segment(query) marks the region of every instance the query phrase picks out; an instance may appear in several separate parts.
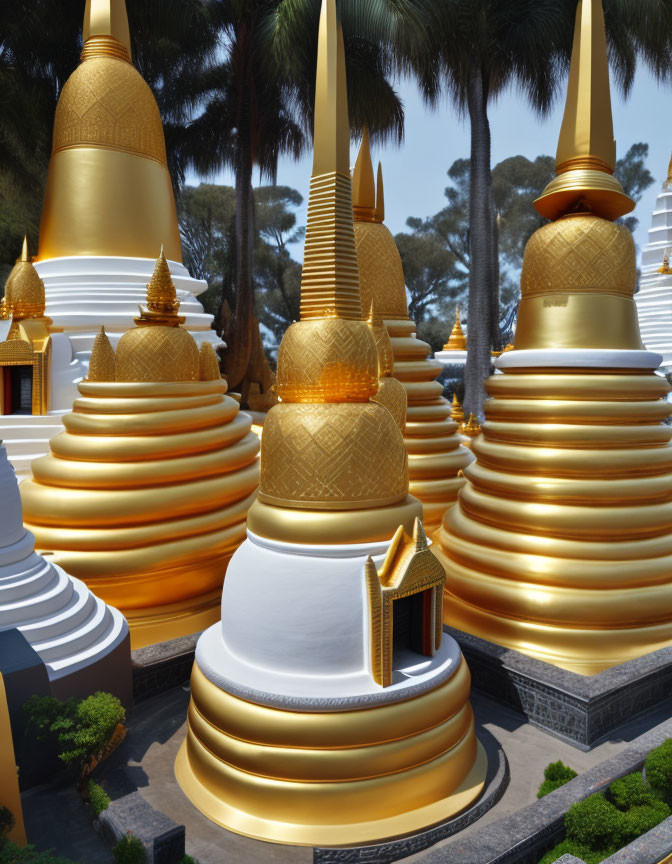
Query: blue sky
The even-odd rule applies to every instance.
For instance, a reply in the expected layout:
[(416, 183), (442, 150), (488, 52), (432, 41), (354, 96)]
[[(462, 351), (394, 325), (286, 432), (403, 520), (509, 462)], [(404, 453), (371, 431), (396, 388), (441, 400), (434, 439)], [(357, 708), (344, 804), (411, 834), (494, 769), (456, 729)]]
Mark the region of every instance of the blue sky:
[[(399, 91), (405, 105), (406, 119), (405, 139), (401, 147), (375, 148), (373, 154), (374, 161), (382, 160), (385, 179), (387, 225), (394, 233), (404, 230), (407, 216), (425, 217), (437, 212), (444, 204), (444, 189), (447, 183), (446, 171), (455, 159), (469, 156), (469, 123), (458, 116), (447, 101), (433, 111), (426, 108), (412, 83), (402, 81)], [(623, 155), (632, 143), (643, 141), (650, 145), (648, 166), (656, 181), (639, 202), (636, 212), (640, 222), (635, 239), (639, 247), (645, 244), (656, 197), (666, 177), (672, 146), (672, 85), (658, 85), (645, 69), (640, 69), (627, 101), (612, 87), (614, 126), (619, 156)], [(539, 120), (527, 106), (522, 96), (513, 90), (505, 93), (490, 109), (494, 164), (518, 153), (532, 159), (541, 154), (554, 155), (565, 101), (559, 98), (553, 112), (544, 120)], [(299, 162), (284, 158), (279, 165), (278, 183), (298, 189), (304, 197), (303, 208), (298, 212), (299, 224), (304, 224), (312, 156), (308, 155)], [(231, 174), (223, 171), (214, 182), (232, 184)], [(351, 153), (351, 165), (355, 161), (358, 145), (354, 142)], [(294, 246), (293, 255), (300, 260), (303, 250)]]

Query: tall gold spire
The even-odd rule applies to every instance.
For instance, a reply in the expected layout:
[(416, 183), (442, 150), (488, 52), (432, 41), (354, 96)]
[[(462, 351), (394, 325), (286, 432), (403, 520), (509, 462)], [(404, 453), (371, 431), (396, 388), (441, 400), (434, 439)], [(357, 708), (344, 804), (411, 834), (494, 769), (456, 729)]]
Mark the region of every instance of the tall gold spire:
[(356, 162), (353, 175), (353, 210), (355, 221), (376, 221), (376, 191), (370, 145), (368, 128), (365, 128), (360, 150)]
[(578, 0), (576, 22), (566, 105), (556, 158), (556, 177), (547, 187), (535, 204), (536, 209), (544, 216), (553, 220), (575, 210), (587, 210), (603, 218), (613, 220), (633, 209), (635, 204), (625, 193), (613, 174), (616, 160), (616, 146), (614, 138), (604, 18), (602, 0)]
[(362, 315), (352, 213), (352, 184), (349, 171), (349, 129), (343, 36), (335, 0), (323, 0), (320, 20), (316, 88), (314, 138), (314, 162), (310, 188), (300, 307), (302, 319), (334, 317), (361, 321)]
[(26, 234), (24, 236), (21, 255), (19, 261), (25, 263), (31, 261), (29, 254), (28, 244), (28, 240)]
[(102, 37), (101, 44), (106, 43), (104, 37), (110, 37), (123, 45), (128, 55), (128, 59), (131, 60), (131, 52), (130, 33), (126, 8), (125, 0), (87, 0), (86, 4), (82, 36), (84, 45), (93, 37)]
[(382, 164), (379, 160), (378, 166), (377, 179), (376, 206), (376, 222), (383, 223), (385, 219), (385, 205), (384, 194), (383, 173)]
[(150, 281), (147, 285), (147, 306), (140, 309), (140, 317), (135, 319), (135, 323), (139, 326), (158, 325), (176, 327), (184, 323), (186, 319), (177, 314), (180, 305), (172, 279), (167, 261), (162, 247)]
[(465, 351), (467, 348), (467, 340), (461, 325), (459, 303), (456, 308), (456, 313), (455, 322), (448, 341), (444, 346), (443, 351)]

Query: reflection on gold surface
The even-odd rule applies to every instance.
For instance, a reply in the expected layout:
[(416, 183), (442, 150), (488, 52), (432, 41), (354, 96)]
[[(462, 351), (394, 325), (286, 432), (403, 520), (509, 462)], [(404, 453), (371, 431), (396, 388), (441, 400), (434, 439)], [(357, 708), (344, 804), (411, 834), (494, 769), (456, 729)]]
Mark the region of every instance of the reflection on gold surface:
[(176, 762), (177, 779), (190, 800), (211, 820), (235, 832), (267, 840), (298, 845), (340, 845), (365, 842), (406, 833), (446, 819), (468, 806), (482, 791), (487, 764), (475, 736), (471, 709), (468, 702), (469, 676), (464, 660), (458, 672), (437, 689), (408, 701), (354, 711), (317, 713), (284, 711), (246, 702), (217, 688), (194, 665), (188, 735)]

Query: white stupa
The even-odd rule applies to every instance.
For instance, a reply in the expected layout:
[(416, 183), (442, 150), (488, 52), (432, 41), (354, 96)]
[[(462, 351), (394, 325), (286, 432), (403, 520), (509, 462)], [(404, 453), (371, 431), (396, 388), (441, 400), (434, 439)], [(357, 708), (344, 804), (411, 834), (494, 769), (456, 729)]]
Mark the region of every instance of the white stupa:
[(62, 698), (87, 695), (96, 690), (107, 690), (128, 703), (131, 695), (130, 639), (128, 625), (121, 613), (93, 595), (84, 583), (70, 576), (62, 569), (34, 551), (34, 536), (23, 527), (21, 502), (14, 470), (8, 460), (5, 447), (0, 445), (0, 631), (16, 628), (20, 631), (42, 659), (46, 667), (53, 695)]
[(662, 371), (669, 371), (672, 366), (672, 271), (669, 261), (672, 250), (672, 191), (669, 178), (657, 198), (648, 235), (649, 241), (642, 251), (640, 289), (635, 298), (637, 307), (642, 339), (647, 348), (663, 356)]
[(49, 452), (49, 440), (62, 430), (61, 415), (71, 410), (79, 381), (86, 376), (93, 342), (102, 324), (114, 348), (122, 334), (133, 327), (159, 252), (164, 247), (186, 325), (196, 340), (221, 344), (197, 296), (207, 290), (206, 281), (193, 279), (183, 265), (176, 208), (168, 169), (161, 117), (154, 96), (132, 63), (129, 31), (124, 0), (88, 0), (84, 14), (82, 62), (63, 86), (55, 116), (52, 152), (35, 267), (44, 284), (45, 316), (49, 321), (50, 347), (42, 346), (43, 370), (41, 381), (31, 367), (37, 369), (39, 348), (29, 332), (15, 335), (0, 332), (0, 346), (10, 339), (16, 343), (0, 355), (0, 433), (20, 480), (29, 474), (30, 461)]

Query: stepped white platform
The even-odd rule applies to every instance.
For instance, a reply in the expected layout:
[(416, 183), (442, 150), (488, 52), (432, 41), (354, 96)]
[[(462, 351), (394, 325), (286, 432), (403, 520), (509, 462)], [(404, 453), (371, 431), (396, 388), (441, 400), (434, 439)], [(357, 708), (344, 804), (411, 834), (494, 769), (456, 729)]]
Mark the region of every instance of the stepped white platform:
[[(72, 409), (73, 400), (78, 396), (77, 383), (88, 374), (88, 365), (94, 339), (103, 325), (114, 347), (123, 333), (132, 328), (140, 305), (146, 302), (146, 286), (151, 277), (155, 264), (153, 259), (95, 257), (70, 257), (35, 261), (35, 268), (45, 284), (46, 315), (52, 319), (54, 328), (64, 332), (52, 334), (49, 415), (0, 415), (0, 440), (4, 441), (8, 456), (21, 480), (30, 474), (29, 467), (32, 460), (49, 452), (49, 440), (62, 430), (61, 416)], [(206, 281), (193, 279), (181, 263), (168, 262), (180, 302), (180, 314), (187, 318), (185, 326), (199, 343), (209, 341), (216, 347), (220, 341), (211, 326), (212, 316), (205, 313), (197, 297), (207, 289)]]
[(62, 569), (34, 551), (34, 537), (23, 527), (21, 503), (16, 479), (4, 447), (0, 447), (0, 631), (16, 628), (22, 633), (44, 662), (53, 694), (59, 698), (88, 695), (98, 690), (108, 690), (129, 704), (132, 690), (128, 624), (121, 613), (93, 595), (83, 582), (71, 577)]
[(662, 371), (672, 371), (672, 274), (663, 274), (659, 272), (667, 249), (672, 246), (672, 190), (663, 189), (657, 199), (648, 235), (649, 241), (642, 251), (640, 288), (639, 293), (635, 295), (642, 338), (647, 349), (663, 355)]

